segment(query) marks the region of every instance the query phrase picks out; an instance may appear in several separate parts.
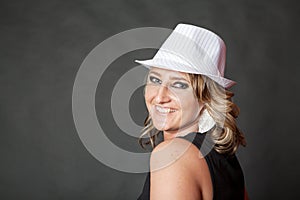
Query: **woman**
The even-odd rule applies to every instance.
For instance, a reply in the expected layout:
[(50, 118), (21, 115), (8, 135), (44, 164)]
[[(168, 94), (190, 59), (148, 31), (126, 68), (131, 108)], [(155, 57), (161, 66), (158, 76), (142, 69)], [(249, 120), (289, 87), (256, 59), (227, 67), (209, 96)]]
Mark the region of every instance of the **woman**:
[[(231, 100), (233, 93), (227, 89), (236, 83), (224, 77), (226, 48), (221, 38), (211, 31), (190, 24), (178, 24), (156, 54), (153, 59), (144, 61), (135, 61), (150, 69), (145, 89), (145, 101), (149, 114), (146, 120), (142, 135), (139, 141), (142, 146), (149, 144), (154, 148), (151, 154), (150, 165), (150, 172), (147, 177), (142, 194), (138, 199), (186, 199), (190, 200), (203, 199), (246, 199), (243, 173), (235, 154), (238, 146), (246, 144), (243, 134), (237, 127), (235, 120), (240, 110)], [(158, 136), (162, 132), (163, 140), (158, 143)], [(144, 136), (148, 136), (149, 140), (144, 143)]]

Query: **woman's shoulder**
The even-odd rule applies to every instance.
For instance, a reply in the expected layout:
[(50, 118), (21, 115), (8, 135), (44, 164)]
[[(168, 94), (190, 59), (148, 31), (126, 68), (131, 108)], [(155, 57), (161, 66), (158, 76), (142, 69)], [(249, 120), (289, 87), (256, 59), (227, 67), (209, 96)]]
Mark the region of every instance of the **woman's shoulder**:
[(200, 156), (201, 154), (198, 148), (196, 147), (190, 142), (182, 138), (174, 138), (169, 140), (165, 140), (158, 144), (153, 150), (151, 154), (151, 158), (152, 164), (157, 164), (157, 162), (160, 163), (163, 161), (168, 161), (162, 166), (160, 166), (160, 168), (165, 167), (175, 162), (176, 161), (183, 161), (183, 160), (188, 162), (192, 159), (199, 158), (199, 154)]
[(210, 175), (208, 167), (206, 162), (198, 148), (190, 142), (182, 138), (173, 138), (175, 139), (163, 141), (155, 147), (151, 154), (150, 164), (151, 176), (151, 193), (153, 192), (154, 195), (162, 192), (169, 197), (170, 194), (175, 196), (184, 194), (185, 195), (189, 194), (192, 198), (201, 195), (199, 192), (203, 186), (203, 184), (210, 180)]
[(174, 138), (170, 140), (163, 141), (156, 146), (151, 153), (150, 164), (151, 171), (155, 171), (165, 169), (163, 168), (168, 168), (168, 170), (174, 170), (182, 168), (189, 169), (188, 170), (181, 171), (177, 173), (199, 173), (199, 169), (203, 165), (207, 165), (205, 160), (201, 152), (196, 145), (189, 141), (185, 139), (178, 137), (179, 138)]

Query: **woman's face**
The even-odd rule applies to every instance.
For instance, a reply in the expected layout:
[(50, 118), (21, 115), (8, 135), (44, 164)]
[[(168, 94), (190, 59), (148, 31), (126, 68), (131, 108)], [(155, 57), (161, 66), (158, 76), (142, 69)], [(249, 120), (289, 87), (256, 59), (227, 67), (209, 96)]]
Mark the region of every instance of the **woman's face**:
[(155, 128), (161, 131), (174, 131), (183, 130), (190, 127), (195, 125), (198, 121), (200, 112), (202, 107), (195, 95), (191, 84), (189, 79), (186, 73), (152, 67), (147, 78), (147, 82), (145, 90), (145, 100), (148, 111), (152, 119)]

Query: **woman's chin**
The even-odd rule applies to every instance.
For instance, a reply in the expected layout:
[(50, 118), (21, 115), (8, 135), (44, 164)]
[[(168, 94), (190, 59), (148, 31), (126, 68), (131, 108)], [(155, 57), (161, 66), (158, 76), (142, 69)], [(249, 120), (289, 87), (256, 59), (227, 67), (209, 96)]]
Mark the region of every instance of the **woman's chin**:
[(158, 130), (161, 131), (176, 131), (177, 129), (172, 126), (171, 126), (167, 124), (153, 123), (154, 127)]
[(154, 122), (153, 124), (156, 129), (160, 131), (164, 131), (168, 129), (169, 128), (167, 124), (160, 123), (156, 123)]

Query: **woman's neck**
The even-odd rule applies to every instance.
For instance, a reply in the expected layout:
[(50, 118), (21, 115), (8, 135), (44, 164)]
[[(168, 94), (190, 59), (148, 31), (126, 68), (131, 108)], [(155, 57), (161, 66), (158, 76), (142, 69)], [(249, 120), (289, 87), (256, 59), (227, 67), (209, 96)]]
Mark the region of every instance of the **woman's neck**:
[(164, 139), (165, 140), (169, 140), (179, 136), (184, 136), (188, 134), (193, 132), (197, 132), (198, 130), (198, 123), (196, 123), (192, 125), (187, 127), (176, 130), (167, 131), (163, 131)]

